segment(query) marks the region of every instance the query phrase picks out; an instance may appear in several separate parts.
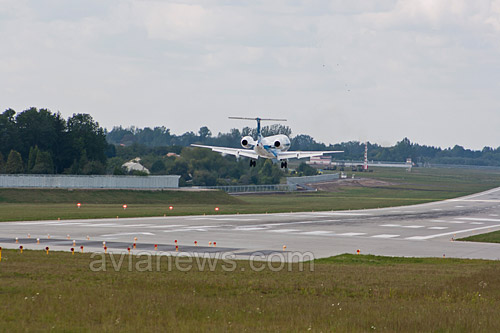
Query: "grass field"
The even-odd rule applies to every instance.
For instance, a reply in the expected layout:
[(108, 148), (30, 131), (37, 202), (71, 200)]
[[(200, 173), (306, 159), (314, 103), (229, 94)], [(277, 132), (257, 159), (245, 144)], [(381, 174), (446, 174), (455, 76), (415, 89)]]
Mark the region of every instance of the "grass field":
[[(207, 214), (266, 213), (298, 211), (343, 210), (408, 205), (428, 202), (462, 196), (500, 186), (500, 171), (491, 171), (475, 170), (414, 168), (412, 172), (408, 172), (404, 169), (395, 169), (380, 168), (371, 173), (354, 173), (358, 176), (374, 178), (390, 182), (390, 186), (373, 188), (367, 187), (347, 187), (335, 192), (293, 193), (274, 195), (267, 194), (259, 195), (230, 196), (224, 193), (215, 191), (198, 192), (186, 191), (169, 191), (65, 190), (0, 189), (0, 221), (24, 220), (93, 218), (104, 217), (113, 218), (117, 216), (124, 217)], [(82, 208), (75, 208), (78, 202), (82, 203)], [(122, 207), (123, 203), (129, 205), (125, 211)], [(172, 205), (174, 208), (171, 212), (168, 207)], [(219, 211), (215, 212), (215, 207), (219, 207)]]
[(89, 268), (91, 254), (75, 254), (56, 252), (25, 251), (3, 250), (0, 266), (0, 331), (138, 331), (178, 330), (183, 331), (366, 331), (491, 331), (500, 331), (500, 263), (492, 261), (444, 259), (414, 259), (346, 255), (315, 261), (312, 273), (307, 263), (301, 272), (296, 264), (290, 270), (275, 272), (267, 268), (260, 272), (253, 272), (248, 261), (239, 261), (235, 272), (225, 272), (219, 263), (213, 271), (196, 269), (184, 272), (175, 268), (149, 272), (128, 271), (125, 264), (120, 271), (113, 270), (109, 259), (106, 271), (92, 272)]
[(465, 238), (457, 239), (460, 241), (484, 242), (493, 243), (500, 243), (500, 231), (497, 231), (493, 232), (471, 236)]

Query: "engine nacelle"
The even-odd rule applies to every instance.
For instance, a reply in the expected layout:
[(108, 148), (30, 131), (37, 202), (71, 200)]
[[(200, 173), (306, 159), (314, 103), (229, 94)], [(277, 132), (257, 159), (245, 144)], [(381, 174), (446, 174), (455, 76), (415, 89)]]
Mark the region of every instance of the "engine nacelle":
[(276, 140), (273, 145), (274, 145), (274, 147), (279, 149), (283, 147), (283, 146), (279, 140)]
[(249, 136), (246, 136), (241, 139), (241, 146), (245, 148), (252, 148), (255, 144), (255, 142), (253, 138)]

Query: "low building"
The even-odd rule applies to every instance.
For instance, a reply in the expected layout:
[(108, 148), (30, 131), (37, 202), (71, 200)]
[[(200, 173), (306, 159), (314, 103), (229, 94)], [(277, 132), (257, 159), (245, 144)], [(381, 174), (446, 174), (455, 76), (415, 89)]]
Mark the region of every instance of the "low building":
[(306, 163), (310, 165), (315, 165), (320, 166), (327, 167), (331, 165), (332, 160), (331, 156), (314, 156), (316, 157), (311, 157), (309, 161), (307, 162)]

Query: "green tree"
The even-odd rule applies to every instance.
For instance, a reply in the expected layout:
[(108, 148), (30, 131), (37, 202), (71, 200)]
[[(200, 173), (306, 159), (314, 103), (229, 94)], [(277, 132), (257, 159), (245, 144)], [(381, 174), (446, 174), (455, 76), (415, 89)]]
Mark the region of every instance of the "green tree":
[(209, 136), (210, 138), (212, 134), (211, 131), (207, 128), (209, 127), (204, 126), (200, 128), (198, 132), (199, 134), (200, 139), (202, 142), (206, 140)]
[(282, 175), (282, 171), (278, 168), (278, 166), (273, 164), (271, 160), (267, 159), (262, 166), (258, 172), (259, 181), (259, 184), (278, 184)]
[[(89, 161), (100, 161), (103, 165), (106, 161), (106, 157), (107, 143), (104, 129), (99, 126), (99, 123), (95, 122), (89, 114), (73, 114), (73, 116), (68, 119), (67, 123), (68, 135), (71, 148), (71, 154), (73, 158), (81, 159), (84, 151), (85, 151), (86, 157)], [(80, 165), (80, 169), (85, 166)]]
[[(40, 150), (50, 152), (51, 156), (58, 156), (57, 162), (60, 164), (65, 162), (65, 156), (63, 147), (66, 143), (65, 137), (66, 133), (66, 122), (62, 117), (60, 113), (53, 113), (47, 109), (38, 109), (33, 107), (20, 113), (16, 116), (16, 124), (19, 138), (18, 149), (24, 159), (29, 160), (29, 152), (33, 146), (37, 146)], [(60, 165), (60, 170), (68, 166)]]
[(37, 174), (53, 174), (54, 172), (54, 166), (52, 158), (50, 153), (48, 152), (44, 152), (37, 149), (36, 161), (31, 171), (32, 173)]
[(0, 174), (4, 173), (5, 169), (5, 163), (3, 155), (1, 151), (0, 152)]
[(165, 174), (166, 170), (166, 168), (165, 163), (161, 160), (159, 159), (154, 162), (153, 163), (150, 170), (152, 174)]
[(87, 157), (86, 149), (83, 149), (83, 150), (80, 157), (77, 168), (78, 168), (78, 172), (79, 174), (83, 173), (83, 171), (89, 162), (89, 161)]
[(112, 174), (115, 175), (126, 175), (126, 173), (124, 169), (120, 167), (116, 166), (117, 167), (114, 167)]
[(11, 150), (8, 157), (6, 165), (6, 170), (4, 171), (8, 174), (19, 174), (23, 173), (23, 165), (22, 158), (20, 153), (14, 150)]
[(28, 159), (27, 172), (30, 173), (35, 165), (37, 157), (37, 156), (39, 152), (38, 146), (34, 146), (36, 147), (30, 147), (29, 155)]
[(85, 166), (81, 169), (81, 173), (85, 175), (100, 175), (105, 174), (106, 170), (105, 166), (100, 162), (98, 161), (90, 161), (85, 164)]
[(299, 167), (295, 170), (299, 173), (304, 176), (310, 176), (315, 175), (317, 174), (317, 170), (304, 162), (303, 162), (298, 166)]
[(10, 150), (15, 149), (17, 144), (19, 143), (17, 126), (15, 121), (15, 117), (16, 112), (12, 109), (8, 109), (1, 114), (0, 115), (0, 151), (4, 156), (8, 156)]
[(194, 172), (193, 179), (193, 185), (200, 186), (215, 186), (217, 183), (217, 178), (215, 174), (206, 170), (197, 170)]

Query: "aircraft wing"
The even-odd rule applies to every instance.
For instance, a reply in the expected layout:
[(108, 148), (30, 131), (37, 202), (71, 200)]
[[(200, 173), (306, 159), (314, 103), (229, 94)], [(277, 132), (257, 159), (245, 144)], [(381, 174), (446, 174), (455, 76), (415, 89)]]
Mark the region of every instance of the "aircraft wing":
[(282, 152), (278, 153), (277, 158), (279, 160), (294, 158), (300, 159), (303, 158), (313, 157), (318, 156), (322, 156), (323, 154), (336, 153), (341, 153), (344, 151), (285, 151), (287, 152)]
[(210, 146), (194, 144), (191, 144), (191, 146), (205, 148), (211, 149), (211, 150), (222, 154), (226, 154), (233, 155), (237, 157), (243, 156), (255, 159), (259, 158), (258, 154), (252, 150), (244, 149), (240, 149), (224, 147)]

